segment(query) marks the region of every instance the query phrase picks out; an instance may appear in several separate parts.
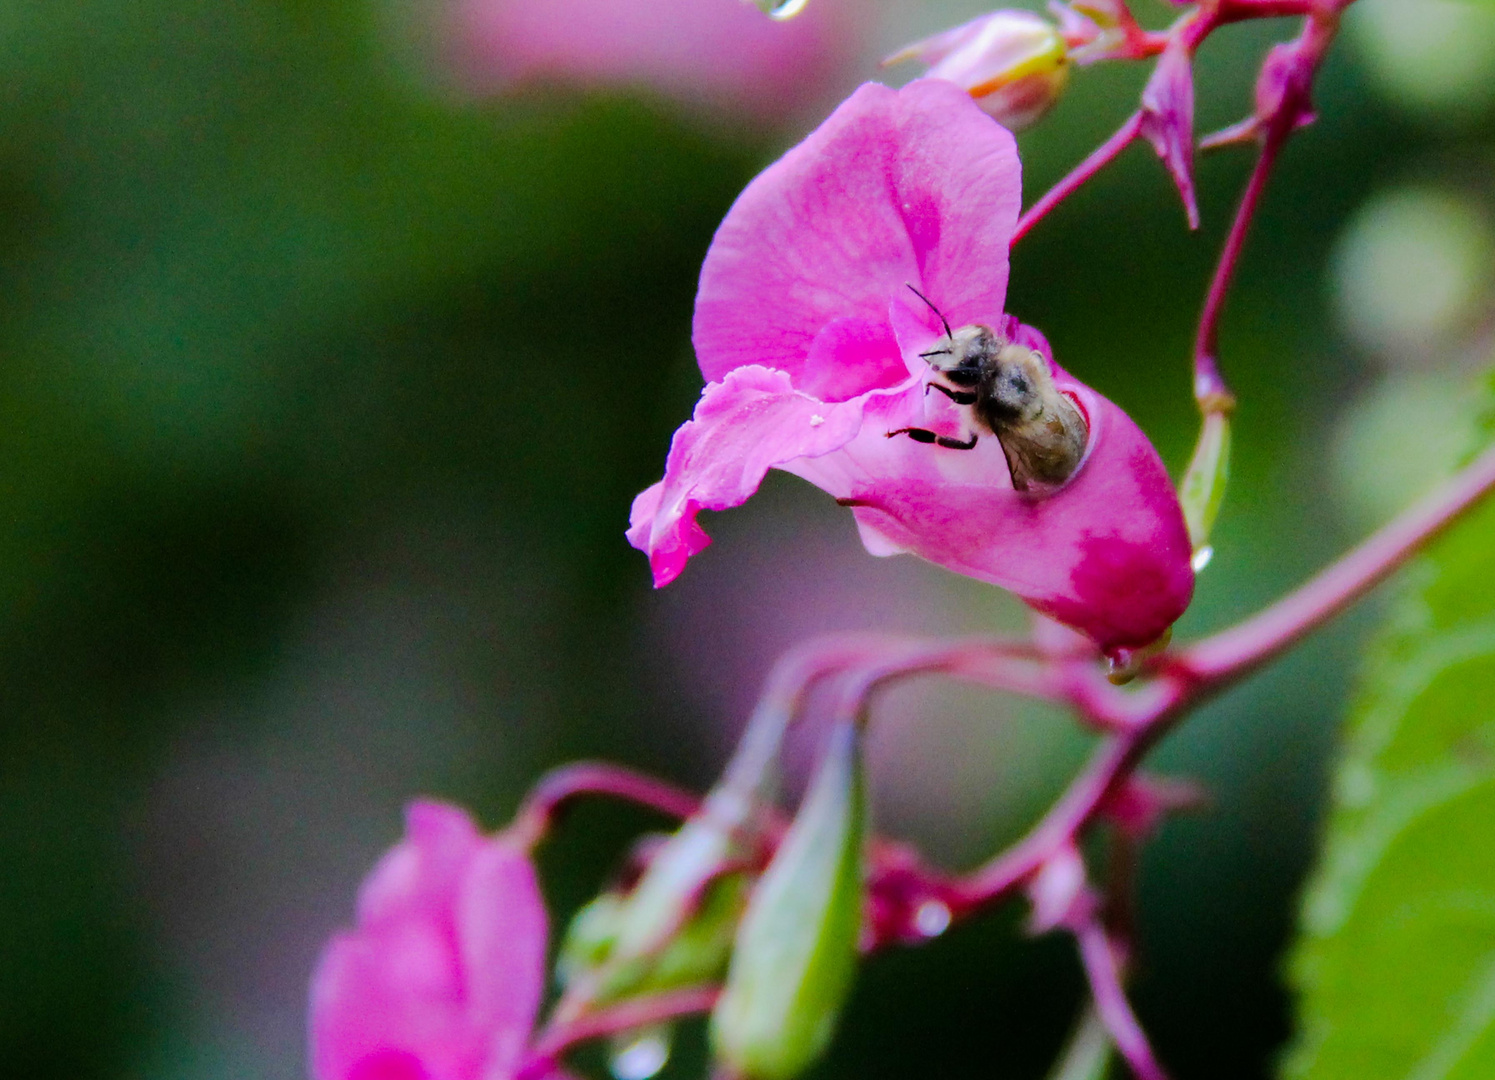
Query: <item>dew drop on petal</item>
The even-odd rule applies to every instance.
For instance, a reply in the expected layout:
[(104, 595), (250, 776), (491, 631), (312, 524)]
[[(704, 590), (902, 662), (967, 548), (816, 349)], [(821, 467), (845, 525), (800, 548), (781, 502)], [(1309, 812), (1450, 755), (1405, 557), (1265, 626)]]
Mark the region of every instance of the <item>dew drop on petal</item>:
[(668, 1062), (671, 1050), (669, 1028), (655, 1026), (633, 1033), (616, 1044), (609, 1060), (609, 1070), (617, 1080), (648, 1080), (660, 1072)]
[(1191, 568), (1196, 574), (1202, 572), (1210, 563), (1214, 554), (1213, 546), (1206, 545), (1197, 549), (1194, 553), (1191, 560)]
[(943, 933), (950, 925), (952, 917), (949, 907), (939, 900), (927, 900), (916, 909), (913, 921), (918, 933), (927, 938), (934, 938)]
[(812, 414), (809, 420), (810, 426), (815, 427), (819, 427), (825, 423), (825, 418), (818, 414)]

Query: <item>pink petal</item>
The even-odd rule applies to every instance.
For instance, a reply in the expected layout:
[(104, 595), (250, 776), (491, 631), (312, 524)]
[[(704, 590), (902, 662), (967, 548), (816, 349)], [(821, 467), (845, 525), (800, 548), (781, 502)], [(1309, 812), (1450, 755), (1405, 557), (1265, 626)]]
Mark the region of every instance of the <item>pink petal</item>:
[(906, 380), (910, 373), (904, 361), (899, 341), (886, 321), (873, 322), (855, 318), (834, 319), (822, 329), (811, 344), (795, 387), (807, 395), (825, 402), (840, 402), (862, 395), (869, 390), (890, 387)]
[(1183, 200), (1190, 228), (1198, 228), (1199, 216), (1193, 178), (1193, 143), (1194, 93), (1191, 56), (1183, 45), (1175, 41), (1163, 52), (1142, 95), (1143, 133), (1152, 144), (1173, 178)]
[(811, 135), (756, 178), (737, 200), (719, 229), (703, 266), (694, 322), (694, 340), (703, 375), (715, 383), (733, 369), (754, 363), (788, 372), (800, 384), (812, 343), (828, 324), (840, 318), (881, 325), (893, 295), (913, 283), (938, 303), (954, 326), (1000, 318), (1008, 279), (1007, 251), (1019, 209), (1020, 168), (1012, 135), (982, 112), (958, 86), (925, 78), (896, 91), (874, 83), (862, 86)]
[[(421, 958), (412, 933), (368, 936), (354, 933), (336, 936), (324, 952), (311, 983), (311, 1073), (315, 1080), (349, 1080), (399, 1068), (437, 1080), (480, 1080), (482, 1047), (464, 1024), (459, 1004), (450, 993), (433, 992), (433, 967), (441, 965), (452, 975), (451, 955), (446, 950)], [(456, 985), (453, 977), (441, 989)], [(418, 1062), (421, 1073), (409, 1068)]]
[(848, 443), (862, 424), (860, 402), (824, 403), (794, 389), (787, 373), (748, 365), (728, 373), (722, 382), (708, 385), (691, 419), (676, 432), (667, 461), (664, 481), (636, 498), (628, 540), (649, 555), (657, 587), (674, 580), (690, 557), (710, 542), (695, 521), (700, 510), (722, 510), (739, 505), (755, 492), (769, 469), (797, 458), (823, 455)]
[(459, 808), (434, 801), (417, 800), (406, 809), (406, 839), (386, 853), (360, 889), (358, 917), (361, 925), (375, 925), (391, 919), (403, 919), (422, 912), (437, 913), (444, 910), (469, 862), (482, 845), (482, 837), (469, 815)]
[(518, 1065), (537, 1015), (546, 982), (547, 915), (535, 871), (526, 852), (500, 840), (493, 840), (475, 858), (457, 899), (456, 914), (460, 952), (467, 985), (466, 1001), (470, 1022), (489, 1035), (486, 1078), (507, 1075)]

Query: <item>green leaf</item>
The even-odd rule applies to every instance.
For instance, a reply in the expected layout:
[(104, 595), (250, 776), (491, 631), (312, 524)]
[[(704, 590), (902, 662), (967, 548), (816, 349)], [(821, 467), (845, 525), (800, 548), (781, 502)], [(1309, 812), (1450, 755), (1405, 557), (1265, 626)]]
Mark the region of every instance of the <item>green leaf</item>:
[(1487, 500), (1426, 553), (1406, 575), (1388, 627), (1373, 650), (1338, 769), (1325, 850), (1306, 897), (1291, 974), (1299, 994), (1300, 1034), (1284, 1070), (1294, 1080), (1470, 1080), (1495, 1076), (1495, 503)]

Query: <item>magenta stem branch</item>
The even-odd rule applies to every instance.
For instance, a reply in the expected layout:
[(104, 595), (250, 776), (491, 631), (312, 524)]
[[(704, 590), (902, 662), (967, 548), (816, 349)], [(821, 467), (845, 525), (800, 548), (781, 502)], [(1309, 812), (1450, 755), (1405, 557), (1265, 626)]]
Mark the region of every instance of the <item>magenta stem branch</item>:
[(1128, 118), (1112, 136), (1034, 203), (1019, 219), (1011, 242), (1013, 246), (1051, 211), (1118, 157), (1134, 141), (1140, 136), (1143, 124), (1143, 114), (1139, 111)]
[(1020, 841), (947, 889), (952, 908), (962, 913), (992, 905), (1019, 889), (1059, 847), (1076, 839), (1103, 812), (1107, 800), (1135, 769), (1145, 755), (1190, 706), (1238, 681), (1350, 606), (1495, 489), (1495, 450), (1492, 446), (1431, 498), (1389, 525), (1299, 589), (1241, 624), (1161, 658), (1161, 676), (1139, 691), (1123, 691), (1105, 684), (1091, 665), (1074, 661), (1073, 672), (1090, 669), (1088, 710), (1093, 723), (1103, 716), (1121, 729), (1099, 745), (1090, 762), (1040, 822)]
[(1495, 447), (1489, 448), (1435, 494), (1394, 521), (1303, 586), (1251, 618), (1165, 658), (1165, 670), (1192, 684), (1189, 700), (1238, 679), (1279, 654), (1348, 607), (1399, 567), (1495, 489)]
[(1236, 273), (1249, 231), (1279, 153), (1288, 133), (1275, 126), (1268, 133), (1247, 184), (1208, 290), (1196, 337), (1194, 353), (1194, 395), (1203, 413), (1229, 411), (1234, 407), (1234, 399), (1218, 368), (1218, 333), (1225, 302)]
[(1075, 931), (1081, 959), (1090, 985), (1097, 1012), (1120, 1053), (1139, 1080), (1166, 1080), (1166, 1074), (1157, 1060), (1147, 1038), (1128, 1001), (1123, 987), (1118, 957), (1108, 934), (1097, 920), (1088, 920)]
[(584, 1042), (712, 1010), (720, 994), (720, 986), (702, 985), (631, 999), (587, 1012), (564, 1023), (548, 1025), (537, 1037), (528, 1062), (519, 1072), (517, 1080), (536, 1080), (545, 1075), (545, 1069), (574, 1047)]
[(1284, 75), (1270, 116), (1259, 117), (1261, 148), (1219, 259), (1203, 307), (1194, 349), (1194, 393), (1203, 413), (1228, 412), (1235, 403), (1218, 367), (1218, 339), (1221, 317), (1250, 230), (1274, 166), (1290, 135), (1311, 115), (1311, 89), (1318, 69), (1338, 30), (1338, 13), (1350, 0), (1316, 0), (1300, 5), (1243, 0), (1219, 0), (1204, 34), (1222, 22), (1273, 14), (1310, 16), (1299, 38), (1289, 48), (1295, 67)]
[(954, 910), (964, 913), (999, 902), (1023, 886), (1055, 851), (1078, 836), (1099, 814), (1109, 796), (1135, 766), (1154, 740), (1150, 731), (1111, 736), (1097, 748), (1085, 770), (1079, 774), (1042, 820), (1020, 841), (966, 877), (951, 884), (948, 898)]
[(544, 775), (532, 788), (509, 830), (511, 834), (530, 847), (548, 834), (558, 816), (567, 805), (581, 797), (603, 796), (617, 798), (656, 810), (665, 815), (683, 819), (695, 813), (702, 800), (695, 794), (647, 775), (619, 766), (602, 762), (578, 762), (555, 769)]

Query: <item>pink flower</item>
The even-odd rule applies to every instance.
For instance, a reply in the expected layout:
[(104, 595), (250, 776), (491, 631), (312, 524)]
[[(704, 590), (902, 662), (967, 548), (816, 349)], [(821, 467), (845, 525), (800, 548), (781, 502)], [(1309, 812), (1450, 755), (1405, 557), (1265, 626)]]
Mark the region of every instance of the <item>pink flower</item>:
[(846, 0), (817, 0), (792, 20), (776, 21), (740, 0), (452, 0), (452, 32), (459, 65), (478, 89), (500, 88), (516, 83), (549, 80), (596, 85), (648, 86), (694, 105), (704, 100), (736, 110), (772, 116), (824, 94), (857, 56), (868, 20), (862, 5)]
[[(704, 263), (696, 307), (693, 339), (707, 386), (693, 418), (675, 434), (663, 479), (635, 499), (628, 540), (649, 555), (656, 585), (668, 584), (709, 541), (696, 515), (742, 504), (772, 467), (800, 475), (852, 507), (866, 547), (875, 554), (914, 552), (951, 570), (1008, 588), (1039, 610), (1081, 630), (1107, 650), (1151, 642), (1183, 612), (1191, 595), (1190, 547), (1179, 506), (1162, 464), (1147, 439), (1119, 408), (1054, 365), (1043, 336), (1004, 314), (1009, 245), (1020, 205), (1020, 169), (1013, 138), (952, 83), (922, 79), (898, 91), (865, 84), (816, 131), (751, 183), (725, 218)], [(939, 318), (909, 288), (916, 287), (954, 328), (984, 326), (1029, 353), (1082, 431), (1084, 455), (1066, 481), (1017, 489), (1001, 441), (975, 419), (973, 408), (927, 388), (947, 382), (922, 355), (949, 344)], [(899, 431), (913, 428), (953, 444), (977, 438), (968, 451), (919, 441)]]
[(357, 930), (337, 934), (324, 950), (311, 984), (311, 1070), (314, 1080), (509, 1080), (521, 1063), (545, 984), (546, 915), (533, 868), (525, 851), (501, 837), (484, 837), (461, 809), (435, 802), (417, 802), (408, 809), (406, 838), (385, 855), (359, 890)]

